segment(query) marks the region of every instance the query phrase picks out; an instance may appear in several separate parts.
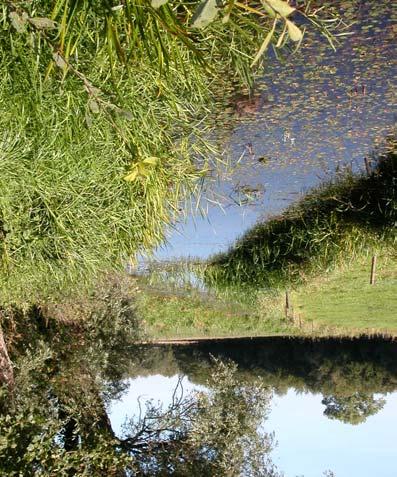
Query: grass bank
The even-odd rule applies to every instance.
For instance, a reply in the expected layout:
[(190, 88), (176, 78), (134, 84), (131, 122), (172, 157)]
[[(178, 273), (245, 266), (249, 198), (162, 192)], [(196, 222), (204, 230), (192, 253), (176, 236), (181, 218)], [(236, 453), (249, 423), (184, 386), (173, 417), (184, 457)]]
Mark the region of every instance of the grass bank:
[(142, 290), (137, 301), (137, 311), (142, 318), (145, 334), (152, 339), (176, 339), (274, 336), (310, 336), (314, 337), (378, 335), (397, 336), (397, 255), (386, 252), (377, 256), (376, 280), (374, 286), (369, 283), (371, 268), (371, 254), (363, 254), (351, 263), (338, 266), (289, 289), (290, 308), (286, 318), (285, 307), (285, 290), (279, 288), (272, 292), (261, 290), (251, 293), (247, 300), (239, 303), (220, 297), (209, 297), (203, 294), (178, 294), (153, 290)]
[(208, 294), (181, 290), (177, 292), (172, 290), (149, 288), (141, 282), (138, 286), (138, 291), (136, 303), (138, 312), (142, 319), (142, 324), (146, 335), (151, 339), (215, 338), (249, 336), (267, 336), (292, 334), (296, 332), (291, 324), (268, 315), (265, 319), (259, 316), (253, 305), (256, 301), (251, 298), (238, 302), (234, 300)]
[(291, 301), (296, 313), (307, 326), (314, 322), (317, 326), (324, 326), (352, 332), (372, 334), (378, 332), (385, 334), (397, 334), (397, 255), (382, 255), (377, 257), (376, 278), (375, 284), (370, 284), (371, 257), (364, 256), (352, 263), (339, 268), (328, 274), (313, 280), (306, 284), (295, 289), (291, 295)]
[(309, 192), (302, 200), (287, 209), (283, 214), (263, 223), (259, 223), (242, 236), (228, 251), (213, 257), (206, 272), (207, 283), (219, 286), (229, 286), (237, 283), (244, 284), (257, 288), (277, 288), (306, 282), (308, 278), (316, 276), (369, 253), (394, 251), (397, 241), (396, 225), (397, 221), (397, 143), (390, 139), (390, 149), (386, 154), (377, 158), (371, 173), (358, 175), (348, 174)]
[[(267, 336), (276, 334), (330, 336), (335, 335), (386, 334), (397, 335), (397, 256), (396, 252), (397, 196), (396, 190), (397, 170), (396, 143), (390, 138), (387, 151), (381, 156), (372, 159), (372, 170), (360, 175), (347, 174), (310, 192), (298, 203), (287, 209), (285, 213), (251, 229), (227, 252), (213, 257), (208, 263), (195, 266), (195, 271), (215, 298), (211, 300), (205, 295), (145, 292), (140, 297), (141, 307), (149, 336), (160, 338), (247, 336)], [(378, 258), (376, 285), (369, 285), (371, 259), (375, 254)], [(288, 288), (291, 308), (285, 317), (285, 292)]]

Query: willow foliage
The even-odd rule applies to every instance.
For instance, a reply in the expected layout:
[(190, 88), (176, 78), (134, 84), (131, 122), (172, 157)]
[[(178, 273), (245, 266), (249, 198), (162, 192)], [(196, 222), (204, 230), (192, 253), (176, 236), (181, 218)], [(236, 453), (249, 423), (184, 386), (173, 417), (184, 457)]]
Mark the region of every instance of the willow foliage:
[(295, 14), (307, 23), (313, 23), (329, 37), (329, 31), (305, 2), (297, 2), (298, 13), (282, 0), (267, 0), (262, 3), (218, 2), (207, 0), (202, 4), (183, 0), (170, 2), (155, 0), (94, 1), (82, 0), (6, 0), (0, 7), (0, 274), (2, 300), (36, 300), (40, 294), (52, 295), (57, 287), (63, 292), (70, 283), (80, 282), (101, 271), (122, 264), (139, 251), (151, 249), (163, 241), (164, 226), (174, 221), (186, 198), (199, 188), (199, 183), (217, 152), (204, 138), (209, 134), (206, 119), (212, 111), (213, 91), (223, 89), (237, 77), (248, 84), (253, 79), (250, 66), (263, 41), (282, 47), (302, 39), (303, 28), (291, 23)]

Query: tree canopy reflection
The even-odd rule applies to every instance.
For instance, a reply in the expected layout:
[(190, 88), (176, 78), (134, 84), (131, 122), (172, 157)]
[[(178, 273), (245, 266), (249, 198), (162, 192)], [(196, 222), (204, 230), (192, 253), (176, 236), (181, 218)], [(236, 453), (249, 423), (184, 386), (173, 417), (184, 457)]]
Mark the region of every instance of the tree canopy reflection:
[(321, 339), (272, 337), (265, 339), (241, 339), (207, 342), (186, 346), (160, 346), (150, 348), (133, 375), (161, 374), (171, 376), (180, 373), (187, 375), (193, 383), (204, 384), (211, 370), (211, 355), (221, 360), (231, 360), (238, 365), (238, 377), (243, 382), (249, 382), (257, 376), (278, 395), (283, 395), (291, 388), (304, 393), (323, 393), (324, 416), (352, 424), (359, 424), (382, 409), (385, 401), (381, 398), (376, 398), (375, 394), (385, 394), (397, 390), (397, 372), (395, 365), (396, 344), (392, 340), (360, 338), (350, 339)]

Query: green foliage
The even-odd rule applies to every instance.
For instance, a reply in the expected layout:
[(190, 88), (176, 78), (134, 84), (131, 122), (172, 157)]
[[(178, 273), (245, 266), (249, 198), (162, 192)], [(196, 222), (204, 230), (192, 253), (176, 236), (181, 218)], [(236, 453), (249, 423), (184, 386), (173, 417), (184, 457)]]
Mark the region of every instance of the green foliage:
[[(26, 346), (18, 351), (15, 346), (12, 357), (16, 364), (16, 386), (14, 395), (1, 394), (2, 412), (0, 416), (0, 473), (7, 475), (46, 476), (61, 475), (101, 476), (140, 475), (144, 476), (167, 475), (171, 468), (172, 475), (223, 476), (232, 475), (277, 476), (268, 454), (272, 445), (272, 437), (258, 430), (259, 423), (266, 415), (269, 396), (269, 390), (258, 383), (240, 385), (236, 379), (236, 366), (217, 363), (207, 384), (210, 392), (184, 396), (176, 390), (173, 401), (167, 410), (148, 403), (145, 412), (135, 420), (126, 423), (123, 434), (117, 437), (113, 432), (105, 408), (110, 399), (116, 399), (123, 390), (123, 378), (128, 369), (133, 369), (139, 360), (139, 354), (134, 353), (133, 341), (129, 340), (129, 348), (115, 350), (113, 343), (121, 323), (113, 325), (112, 317), (108, 317), (108, 325), (102, 328), (105, 340), (99, 340), (89, 332), (90, 324), (96, 325), (96, 318), (92, 315), (84, 320), (85, 331), (69, 330), (80, 342), (74, 346), (67, 340), (52, 341), (50, 334), (41, 333), (41, 347), (35, 342), (34, 355)], [(58, 339), (64, 325), (59, 319), (54, 322)], [(131, 323), (124, 323), (121, 328), (129, 337)], [(19, 337), (22, 341), (30, 339), (26, 334)]]
[[(104, 401), (117, 397), (123, 388), (121, 381), (123, 375), (130, 364), (129, 353), (134, 353), (139, 333), (139, 325), (133, 301), (128, 297), (126, 283), (108, 276), (106, 281), (99, 284), (92, 296), (73, 297), (55, 305), (32, 306), (23, 310), (14, 306), (1, 309), (3, 327), (7, 335), (10, 353), (15, 367), (16, 386), (12, 395), (2, 390), (0, 405), (0, 473), (12, 476), (23, 475), (116, 475), (131, 460), (114, 449), (111, 432), (106, 425)], [(85, 445), (69, 453), (75, 443), (77, 432), (81, 433)]]
[(396, 182), (397, 166), (397, 155), (394, 142), (391, 138), (390, 151), (385, 155), (378, 158), (378, 164), (370, 176), (358, 176), (348, 175), (309, 193), (298, 203), (279, 216), (257, 225), (249, 231), (226, 253), (213, 257), (208, 268), (208, 283), (217, 285), (243, 283), (255, 287), (278, 287), (301, 282), (309, 275), (323, 272), (344, 261), (350, 261), (370, 248), (376, 250), (378, 245), (393, 250), (396, 239), (397, 207)]
[[(133, 143), (128, 144), (116, 135), (105, 114), (96, 115), (87, 126), (87, 103), (86, 92), (76, 93), (78, 86), (73, 78), (66, 79), (59, 94), (59, 86), (48, 84), (44, 87), (30, 82), (17, 83), (15, 75), (2, 77), (1, 116), (2, 144), (0, 163), (0, 205), (2, 280), (3, 291), (25, 299), (33, 299), (32, 290), (56, 286), (50, 283), (59, 277), (59, 289), (63, 288), (70, 275), (80, 277), (120, 264), (140, 248), (149, 249), (163, 240), (163, 226), (171, 221), (180, 203), (194, 188), (194, 183), (200, 176), (199, 169), (190, 159), (191, 148), (184, 141), (175, 147), (171, 144), (172, 138), (159, 132), (173, 124), (176, 135), (179, 127), (182, 132), (190, 119), (190, 113), (171, 91), (166, 98), (155, 100), (159, 89), (152, 80), (153, 72), (141, 71), (125, 82), (125, 100), (134, 105), (134, 120), (121, 117), (113, 119), (119, 128), (130, 128), (143, 156), (149, 148), (162, 158), (160, 166), (152, 168), (142, 180), (129, 184), (123, 180), (135, 156)], [(143, 101), (153, 102), (149, 110), (141, 106)], [(183, 85), (177, 72), (173, 81)], [(141, 84), (148, 84), (143, 96)], [(179, 108), (179, 119), (175, 115), (175, 108)], [(26, 74), (22, 66), (21, 77)], [(191, 135), (194, 126), (186, 133)]]
[[(218, 153), (204, 138), (210, 132), (205, 119), (211, 113), (212, 91), (225, 89), (237, 77), (251, 85), (253, 75), (249, 68), (250, 56), (269, 29), (272, 19), (266, 14), (233, 2), (228, 7), (229, 22), (217, 20), (204, 31), (191, 28), (194, 5), (181, 1), (153, 4), (144, 0), (128, 0), (121, 5), (102, 1), (35, 0), (19, 2), (8, 0), (0, 7), (0, 276), (2, 302), (32, 302), (61, 294), (72, 285), (82, 287), (100, 271), (121, 266), (142, 250), (149, 251), (164, 240), (164, 227), (174, 221), (187, 198), (199, 188), (199, 182)], [(299, 15), (314, 15), (303, 5)]]
[(372, 395), (368, 396), (358, 392), (357, 392), (352, 395), (340, 397), (341, 396), (327, 396), (323, 398), (322, 402), (326, 407), (324, 414), (328, 417), (340, 420), (343, 422), (356, 425), (365, 422), (368, 417), (377, 413), (384, 407), (385, 399), (381, 398), (376, 398)]
[(139, 317), (137, 313), (135, 301), (131, 296), (131, 287), (128, 278), (107, 275), (101, 282), (97, 283), (89, 296), (83, 289), (80, 295), (64, 296), (62, 302), (35, 304), (23, 308), (12, 305), (0, 308), (0, 314), (2, 325), (10, 352), (16, 361), (23, 360), (23, 364), (17, 365), (19, 380), (23, 381), (22, 388), (29, 379), (30, 372), (38, 366), (40, 371), (44, 371), (36, 361), (45, 363), (45, 368), (49, 373), (57, 369), (57, 345), (61, 348), (66, 355), (74, 356), (82, 345), (83, 358), (75, 358), (79, 363), (92, 369), (97, 368), (99, 374), (103, 371), (116, 380), (123, 371), (125, 362), (129, 360), (128, 353), (136, 342), (143, 339)]

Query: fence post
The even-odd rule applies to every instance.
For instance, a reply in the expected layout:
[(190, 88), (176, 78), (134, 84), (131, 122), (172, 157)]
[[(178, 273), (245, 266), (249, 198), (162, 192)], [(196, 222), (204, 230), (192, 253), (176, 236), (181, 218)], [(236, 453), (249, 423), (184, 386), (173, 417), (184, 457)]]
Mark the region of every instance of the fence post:
[(377, 257), (375, 254), (372, 258), (371, 267), (370, 284), (373, 285), (375, 284), (376, 275), (376, 271)]
[(286, 290), (285, 295), (285, 318), (288, 319), (289, 317), (289, 312), (290, 306), (289, 295), (288, 290)]
[(366, 156), (364, 159), (366, 171), (368, 176), (371, 176), (372, 173), (371, 166), (369, 159)]

